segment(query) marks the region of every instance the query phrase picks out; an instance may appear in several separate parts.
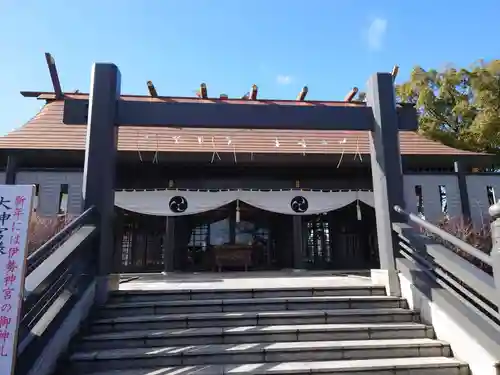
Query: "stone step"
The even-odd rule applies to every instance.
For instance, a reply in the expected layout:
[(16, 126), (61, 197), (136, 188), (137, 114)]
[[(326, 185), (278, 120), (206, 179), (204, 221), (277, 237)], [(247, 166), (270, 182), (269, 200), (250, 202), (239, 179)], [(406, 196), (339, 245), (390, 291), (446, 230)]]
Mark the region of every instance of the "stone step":
[(118, 332), (138, 330), (198, 328), (207, 327), (254, 326), (270, 325), (315, 324), (363, 323), (412, 322), (420, 321), (418, 314), (410, 310), (398, 308), (390, 309), (348, 309), (326, 310), (300, 310), (230, 313), (169, 314), (159, 315), (130, 316), (95, 320), (90, 328), (92, 333), (105, 332)]
[(336, 341), (263, 343), (228, 345), (177, 346), (171, 347), (117, 349), (94, 352), (80, 352), (73, 355), (70, 360), (72, 370), (77, 373), (86, 373), (111, 369), (122, 370), (145, 367), (215, 365), (226, 364), (271, 363), (283, 361), (320, 361), (415, 357), (447, 357), (452, 354), (449, 346), (439, 341), (430, 339), (400, 339), (394, 340)]
[(341, 286), (323, 287), (289, 287), (285, 288), (223, 289), (216, 290), (212, 289), (190, 289), (168, 290), (122, 290), (113, 293), (110, 298), (110, 303), (139, 302), (187, 300), (231, 299), (273, 298), (288, 297), (340, 296), (353, 296), (386, 295), (385, 287), (381, 286), (347, 285), (339, 285)]
[(123, 303), (110, 303), (100, 310), (99, 318), (108, 318), (143, 315), (223, 312), (273, 311), (292, 310), (355, 309), (378, 308), (405, 308), (407, 304), (402, 298), (388, 296), (318, 296), (316, 297), (290, 297), (268, 298), (210, 300), (153, 301), (149, 302)]
[[(232, 365), (222, 365), (176, 366), (121, 370), (106, 370), (92, 373), (92, 375), (212, 375), (224, 375), (228, 374), (245, 375), (283, 375), (287, 374), (302, 375), (310, 374), (357, 375), (469, 375), (469, 370), (466, 364), (453, 358), (441, 357), (412, 357), (410, 358), (370, 359), (356, 360), (318, 361), (263, 363), (255, 363)], [(66, 371), (60, 375), (68, 375), (74, 372)]]
[(434, 332), (432, 327), (417, 323), (374, 323), (370, 324), (331, 324), (297, 325), (251, 326), (200, 328), (165, 330), (124, 331), (109, 333), (93, 334), (83, 337), (78, 346), (78, 351), (91, 351), (143, 347), (155, 348), (161, 346), (232, 344), (243, 344), (273, 342), (321, 341), (388, 339), (403, 339), (434, 338)]

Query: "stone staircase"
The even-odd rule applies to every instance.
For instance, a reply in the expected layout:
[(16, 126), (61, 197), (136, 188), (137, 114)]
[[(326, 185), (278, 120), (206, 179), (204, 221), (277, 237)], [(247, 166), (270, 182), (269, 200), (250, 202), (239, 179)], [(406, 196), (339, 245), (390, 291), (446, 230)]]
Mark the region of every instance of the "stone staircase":
[(449, 345), (435, 339), (432, 327), (419, 323), (419, 316), (408, 309), (404, 300), (387, 296), (383, 287), (346, 285), (335, 287), (235, 290), (121, 291), (113, 295), (107, 305), (98, 311), (82, 334), (73, 343), (67, 359), (61, 365), (57, 375), (110, 375), (239, 374), (320, 374), (437, 375), (461, 375), (470, 374), (467, 365), (453, 358)]

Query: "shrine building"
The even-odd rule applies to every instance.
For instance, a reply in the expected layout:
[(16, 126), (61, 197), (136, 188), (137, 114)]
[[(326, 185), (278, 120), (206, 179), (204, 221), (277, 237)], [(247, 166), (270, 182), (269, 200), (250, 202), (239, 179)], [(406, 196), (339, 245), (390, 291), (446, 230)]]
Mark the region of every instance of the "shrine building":
[[(116, 158), (115, 199), (114, 272), (125, 273), (173, 271), (195, 272), (237, 270), (243, 271), (292, 269), (352, 270), (378, 268), (378, 252), (368, 131), (259, 129), (157, 127), (145, 125), (118, 128), (118, 150)], [(88, 94), (62, 92), (53, 75), (54, 92), (21, 92), (29, 100), (39, 100), (43, 107), (26, 123), (0, 138), (0, 165), (4, 166), (0, 182), (12, 184), (35, 184), (37, 193), (36, 210), (39, 216), (78, 215), (82, 210), (82, 190), (87, 127), (63, 124), (64, 100), (88, 98)], [(480, 226), (488, 215), (487, 209), (495, 200), (495, 193), (500, 194), (500, 177), (496, 174), (475, 172), (494, 164), (491, 155), (459, 150), (428, 139), (412, 130), (399, 133), (399, 144), (402, 160), (406, 209), (425, 216), (428, 220), (436, 222), (445, 218), (470, 217), (475, 226)], [(230, 98), (208, 92), (207, 85), (201, 84), (198, 97), (159, 96), (152, 83), (148, 82), (149, 95), (122, 95), (120, 100), (184, 103), (212, 103), (222, 101), (239, 105), (250, 104), (289, 106), (362, 107), (366, 104), (355, 99), (355, 92), (342, 101), (308, 101), (305, 87), (294, 100), (260, 99), (257, 86), (252, 86), (250, 92), (242, 98)]]

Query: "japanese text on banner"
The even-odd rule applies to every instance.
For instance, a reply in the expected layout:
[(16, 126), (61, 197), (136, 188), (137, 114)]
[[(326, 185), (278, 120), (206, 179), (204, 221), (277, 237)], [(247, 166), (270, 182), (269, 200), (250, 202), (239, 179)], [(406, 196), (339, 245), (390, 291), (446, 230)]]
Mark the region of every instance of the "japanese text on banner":
[(20, 298), (22, 294), (21, 288), (22, 286), (24, 256), (27, 237), (27, 224), (30, 214), (30, 197), (19, 194), (15, 194), (13, 189), (11, 194), (6, 194), (7, 190), (0, 189), (0, 268), (1, 272), (0, 313), (0, 363), (4, 357), (11, 357), (4, 360), (12, 361), (15, 349), (18, 314), (21, 302)]

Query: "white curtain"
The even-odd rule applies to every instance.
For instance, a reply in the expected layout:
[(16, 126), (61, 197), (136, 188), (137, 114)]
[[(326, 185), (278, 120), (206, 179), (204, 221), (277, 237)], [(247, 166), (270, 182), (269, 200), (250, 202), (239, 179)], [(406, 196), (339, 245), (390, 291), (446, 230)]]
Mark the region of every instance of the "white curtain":
[(334, 192), (310, 191), (291, 190), (287, 191), (241, 191), (239, 199), (244, 202), (252, 206), (265, 210), (277, 213), (293, 215), (306, 215), (317, 214), (339, 209), (352, 203), (358, 199), (362, 200), (360, 193), (355, 191)]
[(231, 191), (200, 191), (178, 190), (161, 190), (156, 191), (115, 191), (115, 205), (121, 208), (138, 213), (159, 216), (177, 216), (190, 215), (209, 211), (221, 207), (234, 201), (239, 200), (257, 208), (277, 213), (292, 215), (307, 215), (323, 213), (339, 209), (359, 200), (373, 207), (373, 193), (365, 191), (334, 191), (330, 192), (301, 190), (263, 191), (247, 191), (243, 190)]
[(119, 191), (115, 192), (115, 205), (121, 208), (131, 211), (149, 215), (162, 216), (177, 216), (190, 215), (209, 211), (221, 207), (234, 201), (238, 198), (238, 191), (197, 191), (175, 190), (159, 190), (157, 191)]

